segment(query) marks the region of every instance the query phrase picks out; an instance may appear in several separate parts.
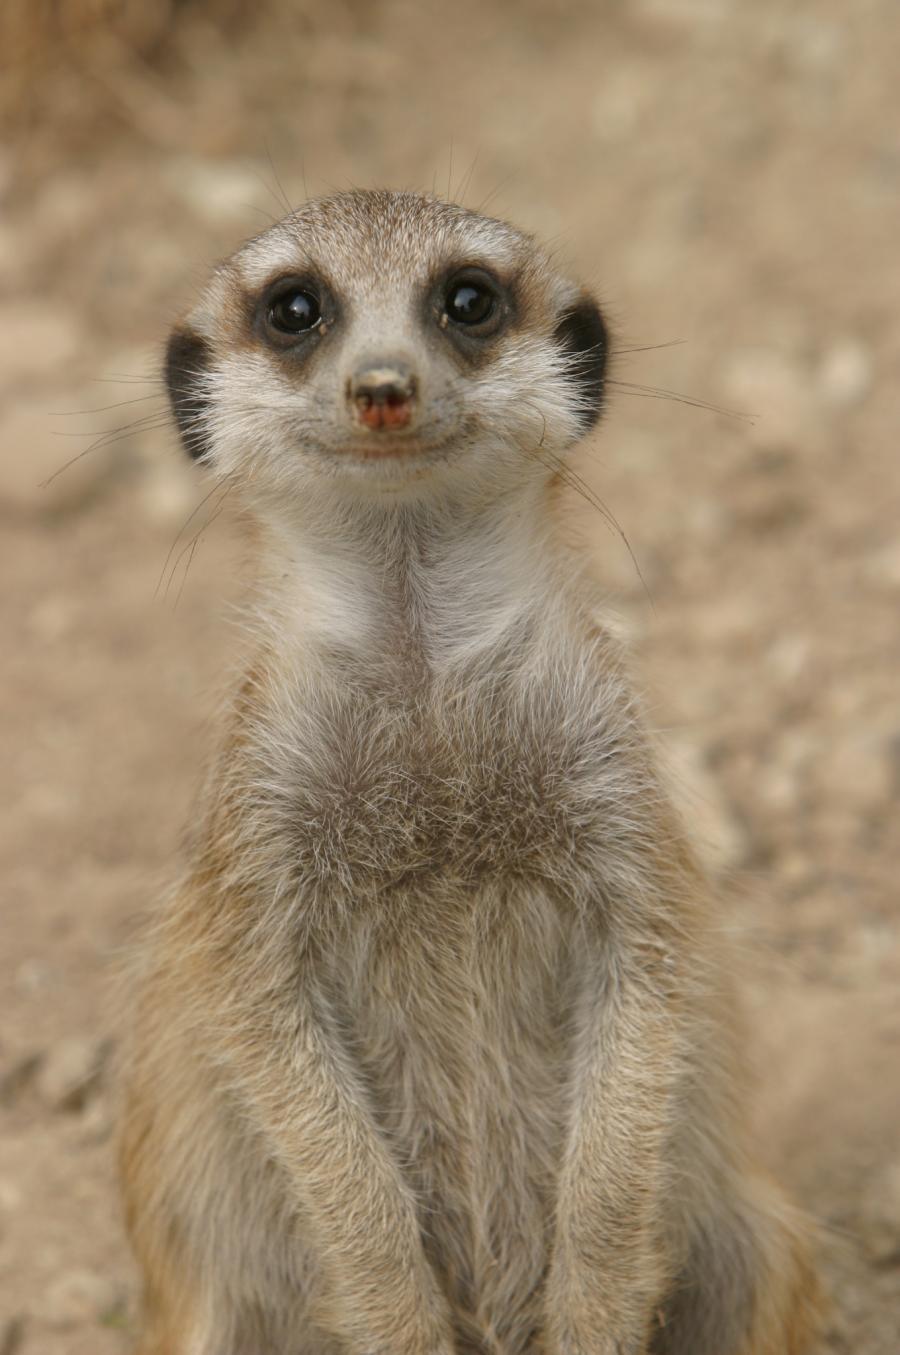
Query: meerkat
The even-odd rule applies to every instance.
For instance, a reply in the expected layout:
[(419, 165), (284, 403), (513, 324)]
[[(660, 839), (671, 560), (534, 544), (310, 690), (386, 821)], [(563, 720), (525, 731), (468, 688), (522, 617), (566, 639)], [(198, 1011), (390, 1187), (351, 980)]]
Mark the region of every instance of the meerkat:
[(250, 645), (177, 890), (141, 947), (126, 1068), (121, 1158), (128, 1227), (144, 1277), (140, 1355), (802, 1355), (813, 1341), (820, 1306), (803, 1223), (751, 1161), (738, 1020), (718, 906), (669, 797), (588, 565), (557, 519), (559, 467), (602, 414), (610, 340), (599, 306), (518, 229), (429, 196), (355, 191), (307, 203), (223, 262), (168, 344), (164, 375), (185, 449), (227, 485), (255, 523)]

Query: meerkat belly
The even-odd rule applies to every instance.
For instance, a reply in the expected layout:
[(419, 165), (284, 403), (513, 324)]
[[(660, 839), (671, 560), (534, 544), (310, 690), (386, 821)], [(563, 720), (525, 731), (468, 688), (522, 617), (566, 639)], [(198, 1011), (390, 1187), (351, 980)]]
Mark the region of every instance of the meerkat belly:
[(466, 894), (452, 887), (422, 895), (410, 890), (395, 916), (361, 924), (332, 971), (331, 997), (345, 1047), (385, 1141), (419, 1200), (425, 1245), (459, 1309), (482, 1325), (524, 1322), (546, 1262), (555, 1178), (562, 1147), (572, 962), (569, 941), (558, 906), (537, 887), (494, 883)]

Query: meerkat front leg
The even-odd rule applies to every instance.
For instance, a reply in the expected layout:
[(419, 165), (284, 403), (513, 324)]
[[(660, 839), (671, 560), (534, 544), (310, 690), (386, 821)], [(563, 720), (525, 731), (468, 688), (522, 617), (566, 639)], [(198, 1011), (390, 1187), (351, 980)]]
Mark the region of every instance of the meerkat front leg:
[(664, 1147), (670, 1120), (674, 1065), (673, 1022), (662, 990), (654, 986), (636, 958), (606, 957), (604, 972), (585, 994), (577, 1016), (567, 1145), (559, 1179), (554, 1242), (545, 1297), (546, 1339), (550, 1355), (642, 1355), (647, 1343), (650, 1317), (668, 1276), (660, 1239), (659, 1216), (665, 1193)]
[(269, 1004), (257, 1004), (253, 1023), (245, 1019), (233, 1028), (226, 1056), (241, 1095), (288, 1178), (311, 1229), (329, 1288), (337, 1334), (359, 1355), (451, 1355), (453, 1348), (449, 1311), (424, 1252), (414, 1202), (367, 1109), (364, 1094), (309, 1005), (295, 995), (295, 1014), (289, 1023), (272, 1016)]

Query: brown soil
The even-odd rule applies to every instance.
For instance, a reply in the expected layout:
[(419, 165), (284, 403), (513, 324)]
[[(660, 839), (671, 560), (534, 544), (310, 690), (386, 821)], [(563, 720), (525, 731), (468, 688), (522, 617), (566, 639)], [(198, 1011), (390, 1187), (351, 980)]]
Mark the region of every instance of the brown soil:
[[(900, 344), (898, 30), (894, 1), (625, 0), (284, 3), (250, 24), (234, 2), (221, 26), (213, 4), (172, 5), (182, 27), (131, 51), (127, 31), (67, 42), (28, 68), (0, 158), (0, 357), (3, 555), (1, 760), (12, 792), (0, 828), (5, 875), (0, 986), (0, 1355), (115, 1355), (128, 1347), (136, 1281), (119, 1222), (111, 1160), (108, 1055), (116, 1030), (110, 981), (137, 914), (171, 873), (208, 739), (207, 719), (233, 644), (222, 614), (242, 585), (236, 526), (220, 517), (185, 554), (203, 512), (173, 542), (204, 490), (177, 450), (154, 379), (160, 339), (209, 261), (291, 200), (348, 183), (439, 187), (536, 230), (597, 287), (615, 321), (622, 351), (609, 416), (584, 455), (582, 469), (626, 530), (648, 592), (619, 538), (580, 503), (572, 508), (606, 571), (611, 603), (628, 628), (689, 805), (746, 945), (758, 1036), (759, 1118), (767, 1158), (826, 1229), (825, 1275), (836, 1300), (831, 1351), (892, 1355), (900, 1348), (900, 923), (896, 810), (900, 784), (898, 458)], [(753, 423), (664, 398), (649, 385), (754, 414)], [(44, 478), (104, 433), (99, 445), (43, 490)]]

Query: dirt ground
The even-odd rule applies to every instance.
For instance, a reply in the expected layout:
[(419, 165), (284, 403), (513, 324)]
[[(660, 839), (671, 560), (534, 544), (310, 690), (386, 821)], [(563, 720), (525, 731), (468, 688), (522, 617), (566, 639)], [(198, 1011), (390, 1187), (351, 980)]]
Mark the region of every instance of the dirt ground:
[[(757, 1109), (765, 1155), (825, 1231), (824, 1271), (836, 1306), (827, 1348), (845, 1355), (895, 1355), (900, 1346), (900, 837), (896, 821), (900, 776), (900, 538), (900, 382), (900, 25), (894, 0), (639, 0), (284, 3), (246, 20), (234, 2), (227, 22), (203, 5), (144, 6), (160, 23), (136, 56), (113, 26), (45, 53), (14, 92), (0, 158), (0, 514), (2, 541), (0, 762), (8, 792), (0, 829), (4, 887), (0, 949), (0, 1355), (116, 1355), (128, 1348), (136, 1284), (113, 1189), (109, 1060), (117, 1029), (111, 982), (137, 916), (172, 874), (233, 642), (225, 614), (242, 589), (237, 525), (188, 517), (206, 490), (168, 431), (156, 376), (160, 342), (210, 261), (298, 198), (348, 184), (418, 186), (481, 203), (550, 239), (607, 304), (622, 351), (608, 415), (579, 466), (623, 526), (647, 584), (599, 515), (573, 503), (588, 548), (596, 550), (693, 818), (722, 886), (723, 912), (745, 941), (760, 1080)], [(752, 422), (697, 406), (705, 402), (752, 415)], [(40, 483), (80, 452), (87, 453), (44, 489)]]

